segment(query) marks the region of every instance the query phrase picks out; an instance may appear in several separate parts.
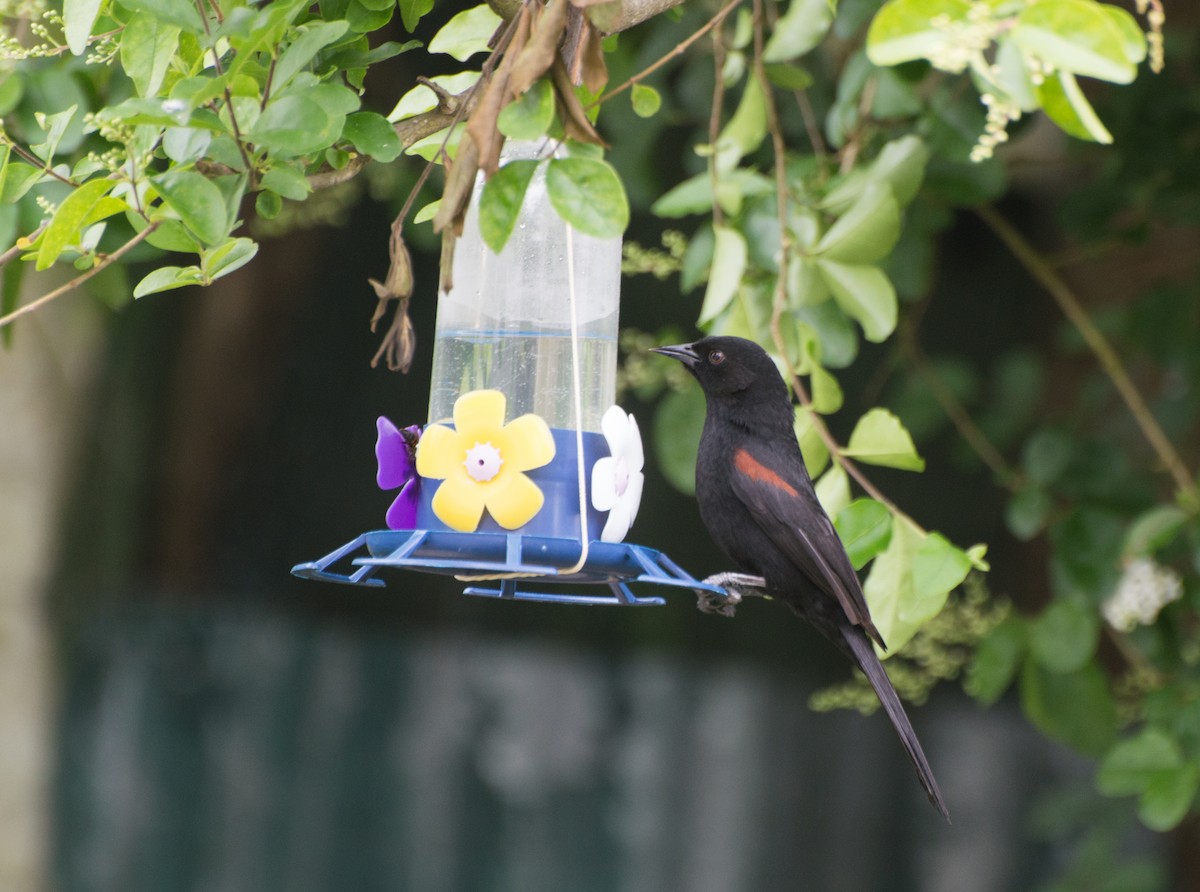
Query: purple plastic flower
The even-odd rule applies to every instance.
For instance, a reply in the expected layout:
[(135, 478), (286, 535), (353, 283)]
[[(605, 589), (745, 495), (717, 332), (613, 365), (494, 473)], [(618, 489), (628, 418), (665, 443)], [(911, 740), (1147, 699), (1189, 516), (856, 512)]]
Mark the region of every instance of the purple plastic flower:
[(415, 465), (415, 451), (421, 432), (420, 426), (414, 424), (400, 430), (386, 417), (378, 417), (377, 422), (377, 433), (376, 454), (378, 466), (377, 485), (385, 491), (400, 487), (400, 491), (387, 511), (386, 522), (389, 529), (398, 530), (414, 529), (416, 522), (420, 482)]

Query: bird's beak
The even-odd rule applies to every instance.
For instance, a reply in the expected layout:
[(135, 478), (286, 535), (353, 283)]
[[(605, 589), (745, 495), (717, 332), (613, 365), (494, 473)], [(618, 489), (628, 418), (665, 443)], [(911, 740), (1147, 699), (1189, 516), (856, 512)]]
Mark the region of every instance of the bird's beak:
[(655, 352), (681, 361), (684, 365), (690, 368), (694, 367), (700, 358), (692, 344), (675, 345), (651, 348), (651, 352)]

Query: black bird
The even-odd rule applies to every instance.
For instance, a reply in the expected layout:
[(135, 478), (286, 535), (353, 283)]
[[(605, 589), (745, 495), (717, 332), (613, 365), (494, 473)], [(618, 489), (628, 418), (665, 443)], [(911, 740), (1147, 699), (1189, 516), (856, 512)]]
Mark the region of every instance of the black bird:
[(861, 585), (833, 525), (818, 500), (793, 430), (793, 406), (785, 383), (771, 357), (755, 342), (735, 337), (707, 337), (691, 344), (654, 348), (655, 352), (680, 360), (698, 380), (706, 396), (707, 410), (696, 467), (696, 494), (701, 517), (714, 540), (739, 568), (765, 580), (767, 592), (812, 624), (861, 668), (880, 700), (914, 766), (931, 803), (949, 820), (947, 808), (917, 737), (871, 643), (887, 648), (870, 616)]

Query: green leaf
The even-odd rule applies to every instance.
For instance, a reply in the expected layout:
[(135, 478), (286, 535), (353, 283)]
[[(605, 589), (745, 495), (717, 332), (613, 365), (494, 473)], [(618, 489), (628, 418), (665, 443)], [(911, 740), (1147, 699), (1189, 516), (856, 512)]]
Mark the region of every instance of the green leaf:
[(81, 224), (81, 228), (86, 228), (109, 217), (129, 210), (129, 205), (124, 199), (106, 195), (99, 199), (86, 214)]
[(203, 34), (204, 25), (197, 10), (196, 5), (188, 0), (120, 0), (120, 5), (131, 11), (148, 13), (163, 23), (179, 27), (193, 34)]
[(1172, 772), (1157, 776), (1149, 781), (1138, 801), (1138, 814), (1143, 823), (1153, 831), (1165, 832), (1174, 828), (1186, 817), (1200, 787), (1200, 767), (1189, 763)]
[(785, 344), (789, 341), (788, 335), (789, 331), (794, 333), (794, 345), (789, 345), (789, 355), (797, 357), (796, 371), (811, 378), (812, 404), (815, 411), (820, 414), (831, 414), (841, 408), (843, 401), (843, 394), (836, 378), (821, 366), (822, 344), (817, 332), (812, 326), (804, 322), (800, 322), (792, 329), (784, 329)]
[(715, 238), (711, 225), (706, 223), (698, 228), (690, 240), (681, 262), (680, 275), (680, 294), (688, 294), (708, 278), (715, 246)]
[(806, 307), (815, 306), (828, 300), (831, 294), (819, 270), (815, 259), (795, 252), (789, 259), (786, 275), (786, 292), (789, 306), (793, 311)]
[(757, 77), (750, 77), (747, 82), (737, 109), (720, 133), (715, 150), (715, 161), (718, 170), (724, 173), (733, 169), (741, 158), (753, 152), (760, 146), (767, 134), (767, 104), (764, 89)]
[(485, 184), (480, 198), (479, 211), (479, 225), (484, 241), (492, 251), (498, 254), (503, 250), (518, 219), (528, 186), (541, 162), (537, 160), (512, 160), (504, 164)]
[(17, 107), (24, 94), (24, 77), (15, 71), (10, 71), (4, 74), (0, 74), (0, 115), (7, 115)]
[(880, 655), (896, 653), (909, 641), (921, 623), (932, 616), (918, 601), (913, 585), (912, 562), (923, 537), (911, 523), (901, 518), (894, 518), (891, 537), (886, 548), (875, 559), (863, 587), (870, 613), (879, 632), (889, 649)]
[(323, 82), (311, 87), (307, 87), (302, 91), (302, 95), (310, 99), (322, 107), (331, 118), (341, 117), (357, 111), (361, 105), (361, 100), (356, 92), (341, 84), (333, 82)]
[(37, 122), (46, 136), (43, 142), (30, 145), (31, 151), (41, 160), (49, 164), (65, 134), (79, 105), (73, 105), (61, 112), (45, 115), (39, 112), (35, 113)]
[[(409, 51), (423, 46), (422, 41), (412, 40), (401, 43), (394, 41), (386, 41), (372, 48), (368, 48), (367, 37), (361, 36), (361, 44), (348, 44), (344, 41), (340, 41), (333, 51), (323, 58), (322, 63), (349, 73), (354, 70), (364, 71), (369, 67)], [(353, 83), (354, 89), (361, 89), (361, 83)]]
[(249, 137), (256, 145), (280, 157), (295, 157), (315, 152), (327, 147), (332, 140), (332, 118), (320, 104), (303, 96), (289, 95), (270, 102), (251, 129)]
[(123, 32), (120, 45), (120, 57), (122, 67), (133, 82), (138, 94), (144, 97), (151, 97), (157, 94), (177, 49), (181, 30), (178, 26), (165, 23), (149, 13), (137, 12), (127, 23)]
[(649, 118), (655, 115), (661, 107), (662, 97), (656, 89), (639, 83), (633, 85), (630, 92), (632, 108), (636, 115), (643, 118)]
[(1141, 63), (1147, 56), (1147, 43), (1145, 34), (1135, 18), (1127, 11), (1116, 6), (1101, 3), (1100, 8), (1103, 13), (1109, 17), (1110, 21), (1122, 38), (1127, 60), (1135, 66)]
[(86, 219), (95, 206), (116, 184), (113, 180), (95, 179), (81, 185), (63, 200), (41, 237), (35, 268), (39, 271), (49, 268), (69, 245), (78, 243)]
[(0, 191), (0, 204), (12, 204), (18, 201), (45, 175), (43, 170), (24, 163), (9, 160), (4, 166)]
[(747, 246), (744, 238), (738, 230), (725, 225), (715, 225), (714, 230), (715, 237), (713, 259), (708, 283), (698, 321), (701, 326), (710, 322), (722, 313), (732, 300), (737, 291), (746, 268), (747, 258)]
[(1157, 728), (1146, 728), (1140, 734), (1119, 743), (1106, 755), (1097, 772), (1097, 787), (1104, 795), (1115, 796), (1138, 794), (1143, 791), (1147, 782), (1157, 773), (1177, 769), (1184, 764), (1183, 755), (1176, 741), (1165, 732)]
[(169, 266), (157, 269), (145, 276), (134, 289), (133, 295), (136, 299), (150, 294), (192, 285), (202, 284), (201, 272), (197, 266), (181, 267)]
[(414, 31), (421, 18), (432, 10), (434, 5), (434, 0), (399, 0), (399, 8), (404, 28), (410, 33)]
[(451, 127), (448, 139), (446, 129), (437, 132), (414, 143), (405, 150), (406, 154), (419, 156), (425, 160), (441, 163), (441, 152), (444, 144), (445, 151), (452, 161), (456, 155), (457, 148), (466, 130), (466, 123), (460, 123)]
[(1033, 660), (1026, 660), (1021, 675), (1020, 693), (1023, 709), (1032, 722), (1048, 736), (1061, 741), (1085, 754), (1096, 756), (1106, 751), (1116, 737), (1116, 709), (1103, 672), (1093, 661), (1074, 673), (1052, 673)]
[[(890, 545), (893, 530), (892, 515), (884, 505), (874, 499), (862, 498), (852, 502), (836, 515), (835, 527), (855, 569), (860, 570)], [(843, 478), (846, 473), (836, 464), (826, 475), (832, 474), (834, 470), (841, 471)]]
[(189, 164), (203, 158), (208, 149), (212, 139), (212, 132), (203, 129), (187, 127), (171, 127), (164, 131), (162, 142), (163, 149), (168, 158), (180, 164)]
[(1099, 620), (1095, 612), (1084, 605), (1069, 601), (1057, 600), (1045, 609), (1031, 624), (1029, 640), (1032, 655), (1049, 671), (1058, 673), (1078, 671), (1092, 658), (1098, 644), (1100, 628)]
[(819, 257), (815, 263), (825, 284), (842, 310), (861, 325), (866, 339), (875, 342), (883, 342), (894, 330), (897, 322), (898, 308), (896, 293), (887, 276), (877, 267), (869, 265), (845, 264)]
[(460, 61), (465, 61), (475, 53), (488, 51), (488, 42), (503, 20), (485, 3), (471, 9), (458, 13), (439, 31), (429, 43), (428, 51), (432, 53), (446, 53)]
[(390, 162), (401, 154), (403, 147), (392, 125), (380, 114), (368, 111), (363, 111), (348, 115), (344, 125), (342, 135), (348, 141), (361, 153), (382, 162)]
[(979, 644), (968, 667), (964, 687), (966, 692), (986, 706), (994, 704), (1007, 689), (1015, 677), (1025, 652), (1026, 640), (1026, 627), (1024, 621), (1015, 614), (1010, 614)]
[(206, 244), (215, 245), (225, 240), (228, 233), (228, 211), (219, 187), (197, 172), (174, 170), (153, 178), (152, 182), (162, 197), (164, 204), (174, 212), (187, 228)]
[[(147, 243), (162, 250), (184, 253), (198, 253), (203, 247), (180, 221), (163, 217), (156, 229), (146, 239)], [(127, 213), (126, 218), (137, 233), (141, 232), (148, 224), (141, 216)]]
[(905, 206), (915, 197), (921, 185), (929, 155), (929, 149), (919, 137), (908, 135), (891, 141), (884, 146), (875, 160), (867, 169), (854, 172), (826, 195), (823, 206), (832, 213), (843, 214), (859, 197), (864, 191), (875, 185), (885, 185), (889, 187), (899, 206)]
[(261, 181), (263, 188), (270, 190), (285, 198), (296, 201), (304, 200), (312, 190), (307, 177), (298, 169), (290, 164), (282, 163), (275, 165), (264, 174)]
[(772, 63), (764, 66), (764, 73), (771, 84), (786, 90), (798, 91), (807, 89), (813, 84), (814, 79), (811, 73), (805, 69), (797, 65), (782, 63)]
[(827, 0), (792, 0), (783, 16), (775, 22), (763, 53), (763, 60), (768, 63), (791, 61), (809, 52), (823, 40), (833, 22), (835, 5)]
[(345, 12), (345, 17), (352, 31), (357, 34), (369, 34), (380, 30), (390, 22), (396, 6), (390, 5), (382, 9), (373, 9), (361, 0), (351, 0)]
[(255, 197), (255, 208), (257, 216), (269, 220), (274, 219), (278, 216), (282, 209), (283, 200), (278, 193), (265, 188)]
[(1038, 486), (1045, 486), (1058, 479), (1070, 463), (1074, 449), (1073, 440), (1060, 430), (1050, 429), (1042, 429), (1033, 434), (1023, 447), (1022, 454), (1022, 465), (1030, 481)]
[(803, 406), (796, 406), (793, 427), (810, 477), (818, 477), (829, 461), (829, 451), (819, 432), (813, 412)]
[(952, 29), (935, 24), (940, 22), (965, 24), (972, 9), (970, 0), (891, 0), (875, 16), (868, 31), (866, 49), (871, 62), (879, 66), (887, 66), (915, 60), (935, 57), (953, 43), (955, 38)]
[(312, 23), (301, 26), (291, 43), (280, 55), (275, 64), (272, 83), (277, 90), (287, 85), (293, 77), (309, 64), (323, 48), (333, 43), (345, 34), (349, 28), (349, 23), (343, 19), (333, 21)]
[(594, 158), (553, 158), (547, 166), (546, 183), (550, 203), (565, 221), (583, 234), (598, 238), (617, 238), (623, 233), (629, 223), (629, 207), (623, 184), (616, 172), (607, 162)]
[[(696, 175), (672, 188), (653, 203), (650, 210), (657, 216), (672, 218), (707, 212), (713, 208), (712, 173), (705, 172)], [(772, 181), (753, 171), (740, 168), (721, 175), (721, 187), (738, 193), (741, 198), (749, 198), (774, 193), (774, 186)]]
[(1044, 489), (1034, 486), (1027, 486), (1020, 490), (1010, 499), (1006, 509), (1006, 521), (1010, 531), (1020, 540), (1027, 541), (1039, 534), (1045, 526), (1047, 516), (1052, 506), (1049, 498)]
[(918, 455), (910, 435), (898, 418), (887, 409), (873, 408), (861, 417), (855, 427), (844, 453), (848, 456), (857, 458), (865, 463), (907, 470), (920, 471), (924, 469), (924, 460)]
[[(438, 104), (438, 99), (434, 91), (424, 84), (420, 84), (404, 94), (386, 118), (393, 123), (434, 109)], [(451, 75), (439, 75), (428, 79), (452, 95), (456, 95), (470, 88), (480, 78), (480, 71), (466, 71)]]
[(831, 414), (838, 411), (842, 407), (844, 400), (844, 395), (836, 378), (824, 368), (818, 365), (814, 365), (810, 372), (813, 408), (820, 414)]
[(660, 402), (654, 420), (654, 447), (658, 465), (667, 481), (678, 490), (691, 496), (695, 491), (695, 465), (701, 431), (703, 427), (706, 407), (703, 393), (699, 387), (689, 386), (683, 390), (670, 392)]
[(856, 202), (832, 225), (819, 242), (816, 251), (824, 258), (851, 264), (872, 264), (888, 256), (899, 238), (901, 223), (899, 207), (887, 184), (870, 184), (864, 189)]
[(503, 108), (498, 119), (498, 127), (505, 136), (517, 140), (534, 140), (546, 133), (554, 122), (555, 108), (553, 89), (548, 79), (542, 78), (537, 81), (521, 96)]
[(245, 265), (257, 254), (258, 246), (252, 239), (243, 237), (229, 239), (219, 246), (206, 253), (204, 260), (204, 267), (209, 279), (214, 280), (229, 274)]
[(78, 56), (83, 54), (87, 47), (88, 39), (101, 7), (103, 0), (64, 0), (63, 11), (64, 31), (67, 45), (73, 55)]
[(914, 556), (913, 569), (913, 586), (917, 595), (931, 605), (936, 602), (937, 606), (930, 617), (940, 610), (950, 592), (962, 583), (973, 566), (968, 556), (938, 533), (932, 532), (927, 535)]
[(836, 518), (851, 503), (851, 495), (848, 476), (840, 465), (834, 464), (815, 483), (814, 489), (819, 500), (827, 515), (832, 518)]
[(1097, 775), (1097, 787), (1108, 796), (1139, 795), (1138, 815), (1150, 829), (1162, 832), (1173, 828), (1185, 817), (1200, 787), (1200, 771), (1195, 764), (1186, 761), (1175, 739), (1159, 728), (1149, 727), (1136, 736), (1119, 743), (1104, 758)]
[(436, 199), (418, 210), (413, 216), (412, 221), (414, 225), (434, 219), (441, 204), (441, 199)]
[(1122, 554), (1125, 559), (1151, 555), (1170, 544), (1188, 522), (1188, 514), (1173, 505), (1159, 505), (1138, 516), (1129, 527), (1125, 537)]
[(1037, 99), (1046, 114), (1065, 132), (1078, 138), (1104, 144), (1111, 144), (1114, 140), (1086, 98), (1073, 75), (1066, 71), (1059, 71), (1054, 75), (1046, 78), (1037, 88)]
[(1114, 16), (1105, 12), (1103, 5), (1092, 0), (1041, 0), (1026, 6), (1019, 14), (1010, 36), (1026, 55), (1034, 56), (1062, 71), (1123, 84), (1132, 82), (1136, 76), (1136, 66), (1130, 59), (1127, 49), (1128, 31), (1116, 23)]

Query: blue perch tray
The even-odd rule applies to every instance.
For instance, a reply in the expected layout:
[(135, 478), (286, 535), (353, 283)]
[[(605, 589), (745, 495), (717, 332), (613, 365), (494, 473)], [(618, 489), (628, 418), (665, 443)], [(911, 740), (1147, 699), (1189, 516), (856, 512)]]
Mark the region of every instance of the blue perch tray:
[[(666, 601), (660, 596), (638, 597), (629, 589), (629, 583), (647, 583), (724, 597), (726, 590), (695, 579), (661, 552), (631, 543), (590, 542), (587, 561), (582, 570), (567, 576), (559, 572), (577, 564), (581, 543), (574, 539), (491, 532), (467, 533), (421, 529), (408, 531), (383, 530), (364, 533), (317, 561), (298, 564), (290, 571), (298, 577), (346, 584), (384, 586), (384, 581), (375, 575), (380, 568), (401, 568), (456, 577), (473, 583), (491, 582), (495, 585), (468, 584), (464, 594), (516, 600), (593, 605), (663, 605)], [(558, 590), (564, 584), (608, 587), (608, 594), (542, 590), (547, 586)], [(358, 569), (345, 573), (330, 569), (347, 561)]]

